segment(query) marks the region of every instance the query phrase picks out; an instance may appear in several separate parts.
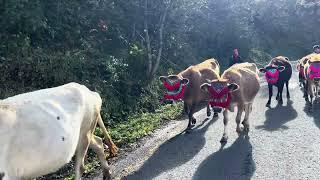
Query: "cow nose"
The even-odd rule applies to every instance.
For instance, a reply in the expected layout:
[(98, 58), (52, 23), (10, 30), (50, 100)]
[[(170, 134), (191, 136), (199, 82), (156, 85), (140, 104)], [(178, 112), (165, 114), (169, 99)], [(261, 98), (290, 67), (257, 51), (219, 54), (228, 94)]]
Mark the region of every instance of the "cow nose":
[(221, 107), (217, 107), (215, 106), (212, 108), (214, 112), (221, 113), (222, 109)]

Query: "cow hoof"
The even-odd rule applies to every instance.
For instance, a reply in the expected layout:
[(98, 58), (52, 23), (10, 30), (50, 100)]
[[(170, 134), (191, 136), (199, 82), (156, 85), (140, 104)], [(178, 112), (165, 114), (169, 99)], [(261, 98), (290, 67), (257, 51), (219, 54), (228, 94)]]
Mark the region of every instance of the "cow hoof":
[(266, 105), (266, 107), (270, 107), (271, 102), (268, 102)]
[(196, 119), (194, 117), (191, 122), (192, 125), (195, 125), (196, 123)]
[(238, 127), (236, 131), (238, 134), (239, 137), (243, 131), (243, 127), (239, 128)]
[(228, 137), (227, 135), (223, 135), (220, 141), (221, 144), (223, 144), (227, 143)]
[(192, 124), (189, 124), (186, 130), (187, 131), (193, 130), (191, 129), (196, 125)]
[(251, 130), (250, 129), (249, 126), (245, 125), (243, 129), (244, 132), (247, 133)]
[(103, 176), (103, 180), (111, 180), (111, 176), (110, 172), (108, 173), (104, 173)]

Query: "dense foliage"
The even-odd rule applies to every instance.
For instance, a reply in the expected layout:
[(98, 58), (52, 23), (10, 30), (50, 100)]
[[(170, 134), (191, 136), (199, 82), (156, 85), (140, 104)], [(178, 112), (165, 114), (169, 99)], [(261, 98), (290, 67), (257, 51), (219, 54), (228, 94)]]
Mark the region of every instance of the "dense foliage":
[[(272, 56), (283, 54), (293, 59), (297, 59), (310, 51), (313, 44), (318, 42), (320, 38), (318, 31), (320, 27), (320, 3), (314, 0), (233, 0), (173, 0), (70, 0), (66, 1), (60, 0), (0, 0), (0, 97), (4, 98), (16, 94), (32, 90), (56, 86), (72, 81), (83, 83), (93, 90), (99, 91), (104, 100), (104, 119), (112, 123), (125, 120), (129, 114), (137, 112), (152, 112), (159, 107), (160, 87), (157, 75), (180, 71), (189, 65), (197, 63), (206, 58), (215, 57), (225, 66), (233, 48), (239, 48), (241, 55), (249, 61), (266, 62)], [(159, 60), (159, 67), (155, 66)]]

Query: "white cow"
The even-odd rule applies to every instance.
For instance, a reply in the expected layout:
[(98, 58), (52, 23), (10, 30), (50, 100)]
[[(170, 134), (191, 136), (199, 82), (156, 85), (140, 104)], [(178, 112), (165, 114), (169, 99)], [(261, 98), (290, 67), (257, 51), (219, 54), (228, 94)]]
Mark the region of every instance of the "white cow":
[(14, 96), (0, 101), (0, 179), (7, 180), (14, 180), (32, 178), (48, 174), (56, 171), (70, 161), (74, 154), (76, 155), (76, 163), (75, 167), (76, 175), (76, 179), (80, 179), (84, 169), (84, 159), (89, 146), (97, 153), (103, 169), (104, 179), (110, 179), (110, 173), (108, 164), (105, 158), (103, 140), (93, 134), (97, 122), (102, 129), (107, 140), (111, 153), (116, 154), (117, 148), (113, 143), (104, 125), (100, 115), (102, 100), (98, 93), (91, 91), (85, 86), (75, 83), (70, 83), (62, 86), (35, 91)]

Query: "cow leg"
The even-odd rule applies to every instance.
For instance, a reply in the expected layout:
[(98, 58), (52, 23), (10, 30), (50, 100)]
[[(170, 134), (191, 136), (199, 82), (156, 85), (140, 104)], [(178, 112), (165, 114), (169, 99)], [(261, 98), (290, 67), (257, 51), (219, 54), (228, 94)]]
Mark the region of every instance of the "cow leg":
[(309, 84), (307, 80), (304, 84), (304, 95), (305, 101), (309, 102), (307, 101), (309, 101), (308, 94), (309, 88)]
[(239, 105), (238, 108), (238, 110), (236, 118), (236, 125), (237, 123), (236, 131), (238, 134), (239, 136), (241, 134), (242, 130), (240, 126), (242, 113), (243, 112), (245, 108), (241, 105)]
[(267, 102), (266, 106), (269, 107), (271, 103), (271, 99), (273, 94), (272, 86), (274, 85), (268, 84), (269, 96), (268, 102)]
[(84, 161), (90, 142), (90, 138), (92, 133), (90, 132), (81, 137), (80, 135), (80, 137), (78, 146), (77, 147), (76, 156), (75, 173), (76, 171), (75, 180), (80, 180), (83, 173), (85, 169), (84, 166)]
[(92, 138), (90, 144), (90, 148), (93, 149), (96, 154), (97, 154), (102, 167), (103, 175), (103, 180), (111, 180), (111, 175), (110, 168), (106, 159), (104, 151), (104, 147), (103, 140), (101, 138), (94, 135), (92, 135)]
[(287, 95), (287, 99), (290, 99), (289, 86), (289, 81), (286, 81), (286, 85)]
[(250, 112), (251, 114), (252, 108), (252, 104), (248, 104), (247, 106), (246, 104), (245, 111), (245, 115), (244, 119), (242, 123), (244, 127), (244, 130), (247, 134), (249, 131), (249, 119), (248, 121), (249, 117)]
[(189, 114), (189, 108), (187, 103), (185, 101), (184, 104), (184, 112), (187, 114)]
[(228, 139), (228, 126), (227, 128), (228, 124), (228, 111), (226, 108), (223, 113), (224, 119), (223, 118), (224, 128), (224, 132), (222, 137), (220, 141), (222, 143), (226, 143)]
[(279, 87), (277, 87), (277, 91), (276, 100), (279, 100), (280, 93), (278, 92), (280, 92)]
[(196, 123), (196, 120), (193, 116), (195, 109), (195, 105), (196, 107), (195, 103), (193, 103), (190, 109), (189, 114), (189, 121), (187, 129), (191, 129)]
[(211, 114), (210, 104), (208, 102), (207, 107), (207, 115), (208, 117), (212, 115)]
[(281, 83), (278, 89), (279, 96), (278, 101), (279, 104), (283, 104), (282, 94), (284, 85), (284, 83)]

